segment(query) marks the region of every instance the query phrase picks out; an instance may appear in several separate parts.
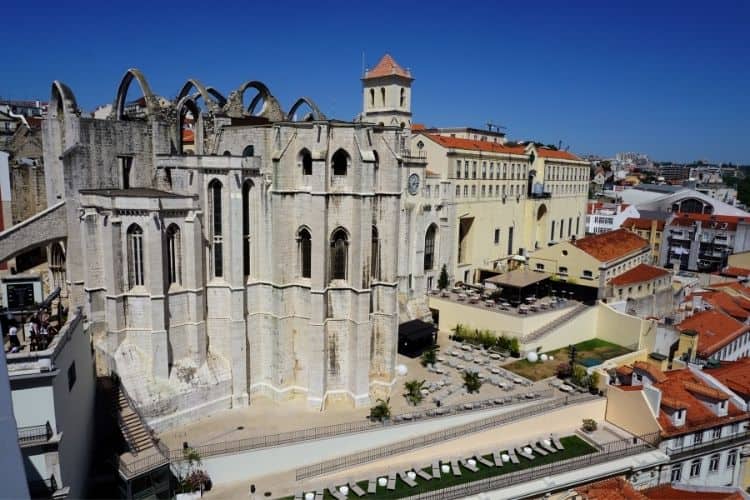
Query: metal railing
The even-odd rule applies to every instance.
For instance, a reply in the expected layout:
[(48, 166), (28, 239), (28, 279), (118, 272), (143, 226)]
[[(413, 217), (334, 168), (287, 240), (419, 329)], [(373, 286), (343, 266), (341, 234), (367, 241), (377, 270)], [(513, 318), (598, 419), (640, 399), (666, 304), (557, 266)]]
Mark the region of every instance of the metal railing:
[(526, 469), (493, 477), (407, 497), (410, 500), (440, 499), (445, 500), (465, 497), (514, 485), (602, 463), (607, 462), (653, 449), (659, 438), (660, 433), (656, 432), (634, 438), (623, 439), (600, 445), (600, 451), (573, 458)]
[(746, 431), (729, 436), (723, 438), (707, 440), (703, 442), (686, 446), (672, 448), (668, 446), (665, 451), (672, 459), (677, 459), (697, 452), (704, 453), (717, 449), (736, 444), (742, 444), (750, 440), (750, 431)]
[(33, 426), (20, 427), (17, 429), (19, 445), (23, 447), (32, 445), (45, 443), (51, 439), (53, 432), (49, 420), (45, 424)]
[(297, 469), (295, 473), (298, 481), (381, 459), (404, 452), (461, 437), (467, 434), (483, 431), (501, 425), (564, 407), (569, 405), (592, 400), (598, 397), (590, 394), (577, 394), (537, 404), (454, 427), (405, 440), (389, 445), (379, 447), (317, 463)]

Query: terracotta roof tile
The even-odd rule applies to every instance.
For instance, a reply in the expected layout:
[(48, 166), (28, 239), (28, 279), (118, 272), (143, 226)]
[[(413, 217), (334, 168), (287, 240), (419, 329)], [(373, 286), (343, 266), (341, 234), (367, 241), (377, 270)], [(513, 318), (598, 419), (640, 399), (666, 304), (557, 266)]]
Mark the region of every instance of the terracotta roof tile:
[(567, 151), (563, 151), (544, 148), (537, 148), (537, 152), (540, 157), (546, 158), (561, 159), (577, 161), (583, 161), (579, 157), (574, 154)]
[(726, 222), (727, 226), (727, 230), (736, 231), (738, 223), (743, 221), (750, 222), (750, 217), (719, 215), (688, 213), (679, 212), (675, 214), (674, 218), (670, 223), (670, 225), (683, 227), (690, 226), (695, 222), (701, 222), (702, 227), (712, 226), (714, 222), (719, 227)]
[(745, 277), (750, 276), (750, 269), (741, 268), (739, 267), (729, 266), (723, 269), (721, 273), (726, 276), (737, 277)]
[(705, 373), (713, 377), (730, 389), (746, 399), (750, 398), (750, 358), (742, 358), (736, 361), (730, 362), (725, 361), (720, 363), (718, 367), (704, 369)]
[(607, 262), (621, 258), (635, 252), (649, 247), (649, 242), (636, 234), (624, 229), (617, 229), (617, 230), (585, 237), (574, 242), (572, 244), (602, 262)]
[(392, 57), (391, 55), (386, 53), (374, 68), (366, 72), (364, 79), (378, 78), (393, 75), (395, 75), (411, 79), (411, 75), (409, 71), (400, 66)]
[(448, 148), (490, 152), (505, 154), (526, 155), (526, 150), (524, 146), (508, 146), (492, 142), (451, 137), (434, 134), (422, 134), (442, 146)]
[(673, 398), (664, 395), (661, 399), (661, 404), (670, 408), (675, 409), (687, 409), (689, 406), (689, 404), (679, 399)]
[(688, 330), (692, 330), (698, 332), (698, 354), (703, 357), (708, 358), (721, 348), (749, 330), (750, 328), (739, 321), (720, 311), (716, 310), (705, 310), (697, 313), (678, 324), (677, 329), (681, 332)]
[(641, 493), (650, 500), (742, 500), (744, 497), (737, 491), (728, 492), (726, 491), (710, 491), (703, 488), (699, 490), (691, 489), (689, 485), (681, 485), (664, 484), (662, 485), (642, 490)]
[(621, 226), (628, 229), (651, 230), (652, 226), (652, 221), (656, 220), (656, 227), (657, 231), (663, 231), (665, 225), (665, 221), (656, 219), (638, 218), (627, 218)]
[(662, 382), (667, 379), (666, 375), (658, 368), (650, 363), (641, 361), (636, 361), (632, 366), (635, 370), (639, 371), (644, 372), (655, 382)]
[(722, 417), (718, 416), (699, 399), (696, 394), (706, 396), (710, 393), (714, 396), (718, 396), (723, 393), (714, 389), (697, 377), (688, 369), (679, 369), (664, 373), (665, 380), (652, 384), (662, 392), (663, 408), (675, 409), (670, 403), (664, 403), (664, 397), (672, 402), (678, 401), (686, 406), (685, 424), (678, 427), (674, 426), (671, 418), (662, 408), (659, 413), (658, 421), (662, 430), (662, 434), (666, 436), (684, 434), (700, 429), (710, 428), (720, 424), (749, 419), (750, 415), (742, 410), (730, 401), (727, 416)]
[(702, 384), (698, 384), (691, 382), (685, 382), (684, 385), (685, 389), (694, 394), (698, 394), (709, 398), (717, 400), (722, 401), (729, 399), (728, 395), (722, 391)]
[(648, 500), (648, 498), (634, 488), (631, 483), (621, 476), (616, 477), (580, 486), (576, 488), (576, 492), (585, 500)]
[(610, 284), (617, 286), (621, 286), (650, 281), (664, 276), (668, 276), (671, 273), (665, 269), (642, 263), (610, 280)]
[(690, 295), (689, 298), (696, 296), (700, 296), (703, 300), (715, 309), (718, 309), (738, 320), (744, 321), (750, 317), (750, 301), (739, 296), (734, 297), (723, 291), (711, 291), (697, 292)]

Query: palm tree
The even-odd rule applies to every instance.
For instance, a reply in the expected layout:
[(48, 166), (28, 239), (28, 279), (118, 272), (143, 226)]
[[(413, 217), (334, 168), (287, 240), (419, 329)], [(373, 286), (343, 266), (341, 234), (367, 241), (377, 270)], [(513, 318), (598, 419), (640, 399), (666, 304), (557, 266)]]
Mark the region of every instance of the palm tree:
[(477, 372), (467, 371), (463, 373), (464, 385), (468, 392), (471, 393), (479, 392), (482, 385), (482, 381), (479, 377), (479, 373)]
[(414, 406), (418, 405), (423, 399), (421, 391), (424, 387), (425, 383), (425, 379), (420, 381), (415, 379), (406, 382), (405, 385), (406, 392), (404, 393), (404, 397)]
[(376, 420), (381, 422), (384, 420), (389, 419), (391, 415), (390, 402), (390, 398), (385, 400), (381, 399), (377, 399), (377, 404), (371, 408), (370, 413), (370, 420)]

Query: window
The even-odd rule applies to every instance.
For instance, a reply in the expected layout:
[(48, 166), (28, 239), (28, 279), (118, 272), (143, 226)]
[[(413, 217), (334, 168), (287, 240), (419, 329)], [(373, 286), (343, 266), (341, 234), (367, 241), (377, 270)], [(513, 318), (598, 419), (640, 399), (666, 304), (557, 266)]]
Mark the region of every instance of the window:
[(536, 265), (536, 269), (539, 271), (543, 271), (545, 269), (545, 265), (541, 263), (537, 263)]
[(562, 239), (564, 235), (564, 219), (561, 219), (559, 229), (559, 237), (562, 241)]
[(514, 228), (513, 227), (509, 227), (508, 232), (508, 241), (507, 254), (510, 255), (512, 254), (513, 244), (513, 232)]
[(555, 236), (555, 223), (557, 223), (553, 220), (552, 222), (551, 220), (551, 225), (550, 240), (554, 240)]
[(338, 228), (332, 235), (330, 244), (331, 248), (331, 280), (346, 280), (347, 274), (348, 240), (347, 232), (342, 228)]
[(144, 285), (144, 270), (143, 247), (143, 231), (138, 225), (134, 224), (127, 229), (127, 246), (128, 268), (128, 282), (131, 289), (135, 287)]
[(719, 439), (721, 436), (721, 427), (718, 427), (713, 429), (713, 439)]
[(350, 158), (347, 152), (342, 149), (338, 149), (334, 154), (332, 158), (333, 166), (333, 174), (337, 176), (343, 176), (347, 175), (347, 169), (349, 165)]
[(700, 475), (701, 465), (701, 459), (696, 459), (691, 462), (690, 473), (690, 477), (692, 478), (696, 477)]
[(673, 483), (681, 481), (682, 464), (676, 464), (671, 467), (671, 474), (670, 481)]
[(131, 184), (131, 173), (133, 161), (133, 157), (127, 156), (122, 157), (118, 157), (120, 165), (121, 183), (121, 189), (129, 189)]
[(481, 197), (486, 197), (486, 187), (487, 186), (483, 185), (481, 187)]
[(67, 375), (69, 392), (71, 391), (76, 381), (77, 378), (75, 362), (74, 360), (69, 366), (67, 371)]
[(486, 179), (487, 177), (487, 163), (488, 162), (484, 161), (482, 163), (482, 179)]
[(472, 164), (472, 178), (475, 179), (477, 178), (477, 161), (473, 161)]
[(251, 261), (251, 233), (250, 210), (250, 196), (253, 185), (252, 181), (247, 180), (243, 185), (242, 194), (242, 218), (243, 236), (242, 240), (243, 246), (243, 274), (246, 278), (250, 275)]
[(701, 444), (703, 441), (703, 432), (701, 431), (699, 431), (694, 434), (694, 444)]
[(463, 190), (463, 197), (467, 197), (468, 195), (468, 186), (466, 185), (464, 185)]
[(298, 251), (299, 257), (300, 275), (304, 278), (311, 278), (311, 236), (309, 230), (306, 228), (301, 228), (297, 234)]
[(211, 246), (211, 257), (210, 264), (212, 277), (217, 278), (223, 276), (223, 239), (222, 216), (222, 183), (215, 178), (209, 183), (208, 190), (208, 223), (209, 243)]
[(312, 175), (313, 171), (313, 164), (311, 152), (304, 148), (300, 153), (300, 160), (302, 168), (303, 175)]
[(737, 450), (731, 450), (727, 455), (727, 468), (734, 468), (736, 464), (737, 458)]
[(424, 260), (424, 270), (432, 270), (434, 266), (434, 259), (435, 239), (437, 230), (437, 226), (435, 224), (431, 224), (427, 230), (425, 237)]
[(471, 193), (472, 197), (476, 197), (477, 192), (476, 187), (476, 185), (472, 185), (471, 189)]
[(371, 236), (371, 277), (375, 280), (380, 280), (380, 270), (379, 247), (379, 234), (377, 228), (373, 225)]
[(560, 274), (567, 275), (568, 273), (568, 268), (563, 266), (560, 266), (558, 272)]
[(570, 237), (572, 233), (572, 217), (570, 217), (568, 221), (568, 237)]
[(461, 176), (461, 160), (457, 160), (456, 163), (456, 175), (455, 173), (456, 178), (460, 178)]
[(584, 270), (583, 273), (583, 277), (588, 278), (592, 278), (593, 276), (593, 275), (592, 271), (588, 270)]
[(461, 188), (460, 186), (456, 186), (456, 191), (455, 195), (456, 197), (460, 197), (461, 192)]
[(245, 157), (253, 157), (254, 155), (254, 145), (248, 145), (243, 149), (242, 156)]
[(386, 100), (386, 89), (382, 87), (381, 88), (381, 105), (384, 106), (385, 106)]
[(500, 243), (500, 229), (498, 228), (497, 227), (494, 231), (494, 244), (497, 245)]
[(167, 229), (167, 256), (168, 276), (169, 284), (179, 284), (181, 281), (181, 237), (179, 227), (175, 224), (171, 224)]
[(720, 456), (719, 454), (715, 454), (710, 457), (709, 468), (709, 472), (717, 472), (719, 467)]
[(375, 103), (375, 91), (374, 89), (370, 89), (370, 106), (373, 107), (374, 107)]

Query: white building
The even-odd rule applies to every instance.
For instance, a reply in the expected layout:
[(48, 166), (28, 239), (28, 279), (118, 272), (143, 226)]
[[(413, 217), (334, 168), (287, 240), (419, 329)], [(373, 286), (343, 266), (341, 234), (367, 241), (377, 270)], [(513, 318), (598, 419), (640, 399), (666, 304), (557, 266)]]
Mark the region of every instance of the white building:
[(589, 201), (587, 206), (586, 225), (586, 234), (598, 234), (611, 231), (620, 228), (624, 221), (630, 218), (639, 218), (640, 214), (635, 206), (622, 203), (608, 203)]

